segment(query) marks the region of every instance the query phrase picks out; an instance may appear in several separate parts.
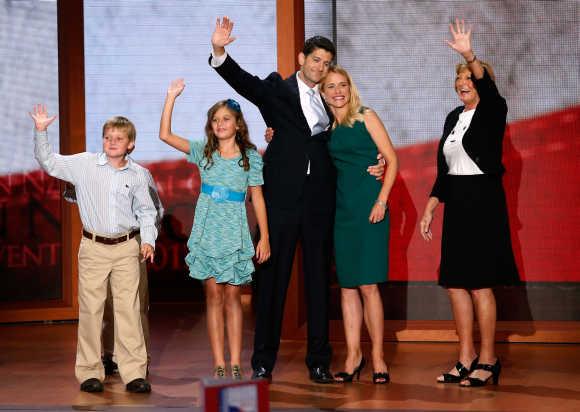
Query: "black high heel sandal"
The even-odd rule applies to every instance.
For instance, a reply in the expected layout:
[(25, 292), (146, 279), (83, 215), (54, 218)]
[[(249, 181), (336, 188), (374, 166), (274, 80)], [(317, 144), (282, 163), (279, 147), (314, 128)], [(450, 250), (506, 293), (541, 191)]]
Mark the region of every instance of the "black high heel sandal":
[(363, 356), (358, 366), (354, 370), (352, 374), (350, 374), (346, 372), (340, 372), (336, 374), (335, 373), (335, 378), (338, 378), (337, 382), (341, 383), (345, 383), (352, 382), (356, 374), (357, 381), (358, 380), (360, 380), (360, 374), (363, 368), (365, 367), (366, 363), (364, 356)]
[(372, 378), (373, 384), (386, 384), (390, 382), (390, 377), (388, 372), (374, 372)]
[(491, 375), (484, 380), (479, 378), (471, 377), (467, 377), (463, 380), (468, 380), (469, 384), (460, 383), (460, 386), (465, 387), (481, 387), (486, 385), (491, 378), (493, 383), (496, 386), (499, 382), (499, 378), (501, 371), (501, 365), (498, 357), (494, 365), (486, 364), (478, 364), (474, 367), (474, 371), (477, 370), (483, 370), (491, 372)]
[(455, 366), (459, 374), (460, 375), (455, 375), (448, 373), (443, 373), (443, 380), (437, 380), (438, 383), (459, 383), (466, 378), (467, 378), (470, 373), (474, 370), (476, 365), (478, 364), (479, 358), (478, 355), (472, 362), (469, 368), (465, 367), (459, 360)]

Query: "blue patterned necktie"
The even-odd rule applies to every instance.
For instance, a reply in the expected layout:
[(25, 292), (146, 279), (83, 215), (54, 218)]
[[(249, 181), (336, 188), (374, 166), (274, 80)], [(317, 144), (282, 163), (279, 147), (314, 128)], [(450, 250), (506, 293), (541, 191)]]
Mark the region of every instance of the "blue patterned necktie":
[(316, 93), (314, 89), (309, 89), (307, 92), (310, 98), (310, 105), (317, 117), (317, 121), (312, 128), (312, 135), (318, 134), (326, 130), (329, 124), (329, 118), (323, 106), (319, 100), (315, 96)]

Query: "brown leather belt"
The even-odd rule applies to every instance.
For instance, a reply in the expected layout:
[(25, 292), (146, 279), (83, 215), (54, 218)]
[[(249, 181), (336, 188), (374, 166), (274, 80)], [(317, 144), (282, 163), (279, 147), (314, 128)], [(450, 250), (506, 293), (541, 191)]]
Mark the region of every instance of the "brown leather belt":
[(140, 233), (139, 230), (135, 230), (126, 235), (120, 237), (114, 238), (110, 238), (92, 234), (92, 233), (84, 229), (83, 229), (82, 233), (84, 237), (88, 238), (100, 243), (108, 245), (112, 245), (121, 243), (133, 238)]

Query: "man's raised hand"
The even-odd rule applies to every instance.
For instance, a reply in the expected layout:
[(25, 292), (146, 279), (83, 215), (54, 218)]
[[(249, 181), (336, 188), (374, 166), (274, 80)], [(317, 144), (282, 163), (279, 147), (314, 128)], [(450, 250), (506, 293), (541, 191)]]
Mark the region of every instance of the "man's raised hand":
[(221, 20), (220, 20), (219, 16), (216, 20), (216, 26), (211, 38), (211, 42), (215, 56), (218, 57), (225, 53), (225, 47), (234, 41), (236, 38), (231, 36), (234, 24), (227, 16), (223, 16)]

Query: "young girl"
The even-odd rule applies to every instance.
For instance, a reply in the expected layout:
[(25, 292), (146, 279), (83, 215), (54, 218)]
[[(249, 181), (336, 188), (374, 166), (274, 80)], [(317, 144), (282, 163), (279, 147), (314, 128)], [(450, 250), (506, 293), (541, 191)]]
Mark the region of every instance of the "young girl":
[(266, 261), (270, 255), (269, 237), (265, 204), (262, 192), (262, 159), (249, 139), (248, 128), (238, 103), (231, 99), (217, 102), (209, 109), (205, 129), (207, 141), (190, 141), (171, 133), (171, 119), (175, 100), (182, 92), (185, 86), (183, 79), (173, 80), (168, 89), (160, 125), (160, 139), (175, 148), (187, 154), (187, 159), (199, 167), (202, 184), (196, 207), (193, 228), (188, 243), (189, 253), (186, 258), (191, 277), (204, 281), (206, 295), (208, 332), (214, 359), (214, 378), (225, 378), (224, 333), (224, 324), (227, 329), (232, 375), (233, 379), (242, 379), (240, 361), (242, 342), (242, 312), (239, 286), (249, 283), (254, 269), (252, 261), (254, 249), (247, 222), (245, 206), (245, 192), (249, 188), (260, 232), (260, 238), (255, 252), (258, 263)]

